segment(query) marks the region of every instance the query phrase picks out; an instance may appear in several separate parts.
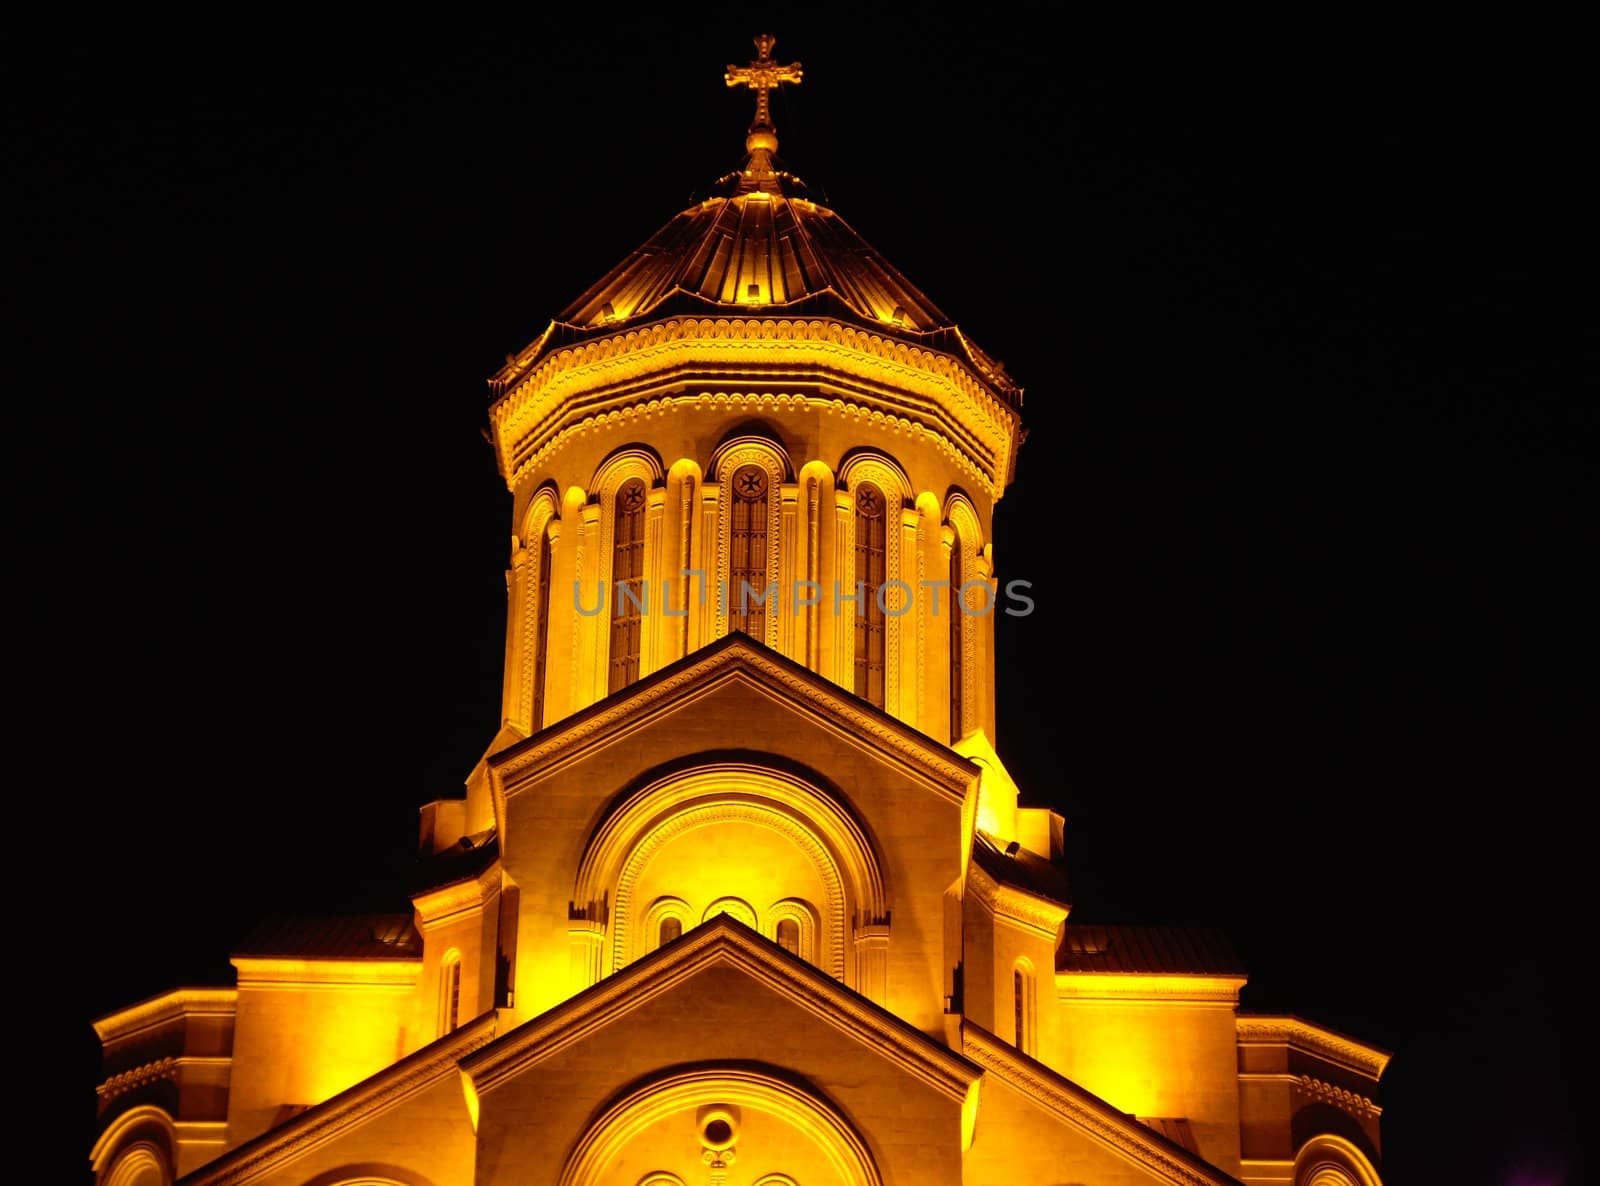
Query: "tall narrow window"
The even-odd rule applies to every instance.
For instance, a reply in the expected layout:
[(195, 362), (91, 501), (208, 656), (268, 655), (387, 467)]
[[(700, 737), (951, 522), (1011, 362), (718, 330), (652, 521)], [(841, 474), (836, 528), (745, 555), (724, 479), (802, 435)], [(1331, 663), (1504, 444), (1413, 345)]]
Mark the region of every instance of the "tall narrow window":
[(798, 921), (786, 917), (777, 923), (775, 934), (777, 944), (792, 955), (800, 956), (800, 947), (801, 935)]
[(615, 497), (612, 577), (614, 601), (611, 634), (609, 691), (616, 692), (638, 678), (643, 620), (644, 572), (646, 490), (642, 479), (634, 478), (622, 484)]
[(537, 573), (534, 642), (533, 698), (531, 724), (533, 731), (538, 731), (544, 725), (545, 682), (549, 641), (548, 635), (552, 556), (548, 531), (541, 529)]
[(682, 922), (678, 917), (668, 916), (661, 920), (658, 933), (658, 946), (663, 946), (682, 937)]
[(856, 571), (862, 602), (858, 607), (855, 628), (855, 693), (881, 709), (885, 704), (885, 616), (879, 598), (886, 574), (886, 510), (884, 497), (876, 486), (863, 483), (856, 491), (855, 549)]
[(439, 1009), (439, 1036), (453, 1032), (459, 1022), (461, 979), (461, 954), (453, 949), (445, 955), (441, 965)]
[(958, 534), (952, 547), (950, 559), (948, 608), (949, 614), (949, 650), (950, 740), (952, 744), (964, 734), (964, 640), (963, 633), (965, 614), (961, 591), (961, 541)]
[(732, 491), (728, 602), (729, 632), (741, 631), (765, 642), (766, 603), (755, 600), (767, 590), (769, 477), (766, 471), (758, 465), (743, 465), (734, 472), (731, 479)]
[(1014, 1016), (1014, 1044), (1019, 1051), (1025, 1052), (1025, 1017), (1024, 978), (1021, 969), (1014, 969), (1013, 976)]
[(1028, 960), (1020, 959), (1013, 966), (1013, 1001), (1014, 1045), (1019, 1052), (1033, 1056), (1036, 1052), (1035, 1009), (1033, 969)]

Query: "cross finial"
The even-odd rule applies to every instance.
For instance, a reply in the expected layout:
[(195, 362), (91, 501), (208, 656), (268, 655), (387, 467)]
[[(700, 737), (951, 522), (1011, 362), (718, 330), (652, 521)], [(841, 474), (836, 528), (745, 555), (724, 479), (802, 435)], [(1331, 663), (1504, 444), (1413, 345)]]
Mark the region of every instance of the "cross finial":
[(754, 153), (759, 150), (776, 151), (777, 139), (770, 117), (769, 92), (786, 82), (797, 83), (802, 81), (802, 63), (779, 64), (770, 58), (776, 39), (772, 34), (759, 34), (754, 39), (759, 57), (744, 67), (729, 64), (726, 69), (725, 82), (729, 87), (746, 86), (756, 91), (757, 105), (755, 117), (749, 129), (746, 142), (747, 150)]

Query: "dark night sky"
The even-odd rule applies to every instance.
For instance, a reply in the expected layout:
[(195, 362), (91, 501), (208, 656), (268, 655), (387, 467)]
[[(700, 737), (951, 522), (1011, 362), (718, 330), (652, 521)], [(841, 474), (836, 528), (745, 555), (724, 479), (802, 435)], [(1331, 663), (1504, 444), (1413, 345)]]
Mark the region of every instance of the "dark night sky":
[[(1562, 357), (1580, 333), (1571, 287), (1593, 216), (1580, 211), (1575, 73), (1507, 32), (1372, 53), (1356, 33), (1276, 29), (1275, 67), (1243, 49), (1182, 53), (1048, 36), (1020, 19), (909, 29), (774, 20), (779, 57), (803, 59), (808, 81), (775, 106), (785, 160), (1025, 383), (1029, 438), (995, 525), (1000, 577), (1032, 579), (1039, 612), (1000, 624), (1000, 749), (1029, 799), (1064, 811), (1079, 917), (1223, 924), (1253, 970), (1245, 1007), (1298, 1012), (1396, 1050), (1383, 1095), (1390, 1181), (1578, 1182), (1567, 1030), (1588, 897), (1573, 860), (1594, 818), (1574, 768), (1579, 710), (1565, 692), (1594, 463), (1577, 439), (1594, 425)], [(618, 21), (569, 28), (411, 29), (376, 37), (263, 33), (202, 53), (143, 28), (143, 40), (17, 39), (7, 48), (16, 339), (34, 376), (13, 393), (13, 444), (35, 484), (56, 648), (40, 694), (61, 733), (36, 801), (70, 800), (71, 881), (89, 921), (52, 945), (69, 1059), (51, 1112), (92, 1114), (93, 1016), (175, 984), (226, 980), (228, 946), (265, 910), (401, 907), (418, 803), (456, 792), (496, 725), (510, 501), (482, 438), (489, 373), (563, 305), (738, 158), (750, 101), (721, 86), (721, 65), (751, 56), (745, 22), (686, 30)]]

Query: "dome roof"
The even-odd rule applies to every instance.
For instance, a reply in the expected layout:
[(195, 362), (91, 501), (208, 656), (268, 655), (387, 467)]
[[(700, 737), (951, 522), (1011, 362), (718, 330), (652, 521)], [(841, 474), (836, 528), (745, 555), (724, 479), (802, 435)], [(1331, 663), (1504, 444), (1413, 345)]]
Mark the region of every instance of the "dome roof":
[(1021, 392), (999, 364), (975, 346), (949, 317), (833, 210), (806, 197), (798, 179), (753, 160), (715, 184), (711, 194), (680, 212), (561, 312), (532, 351), (516, 360), (521, 371), (552, 346), (675, 314), (763, 317), (827, 316), (849, 321), (891, 337), (958, 354), (1010, 403), (1020, 403)]
[(490, 382), (500, 392), (553, 348), (674, 315), (758, 318), (829, 317), (913, 344), (958, 355), (1013, 408), (1021, 404), (1021, 391), (998, 362), (976, 347), (947, 315), (832, 210), (811, 198), (802, 181), (782, 167), (775, 155), (778, 141), (767, 106), (767, 92), (782, 82), (799, 82), (800, 64), (778, 65), (769, 58), (774, 39), (764, 35), (755, 40), (761, 56), (748, 67), (728, 67), (727, 84), (751, 86), (758, 95), (757, 115), (746, 138), (746, 156), (740, 168), (718, 180), (703, 198), (679, 213), (559, 314), (542, 335)]
[(648, 316), (680, 294), (694, 303), (735, 307), (743, 313), (801, 312), (812, 298), (830, 297), (860, 321), (922, 331), (953, 327), (954, 322), (831, 209), (791, 193), (795, 186), (777, 174), (771, 187), (718, 184), (734, 192), (709, 197), (681, 212), (561, 313), (557, 320), (578, 326), (594, 326)]

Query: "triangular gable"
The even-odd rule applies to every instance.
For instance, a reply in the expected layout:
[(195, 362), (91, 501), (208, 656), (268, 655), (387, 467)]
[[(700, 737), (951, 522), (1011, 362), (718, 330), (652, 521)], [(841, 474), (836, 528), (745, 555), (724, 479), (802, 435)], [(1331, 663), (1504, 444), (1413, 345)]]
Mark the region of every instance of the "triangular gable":
[(505, 797), (516, 794), (519, 785), (553, 758), (570, 759), (591, 748), (604, 746), (626, 731), (638, 729), (656, 717), (688, 711), (698, 697), (734, 680), (765, 694), (775, 705), (895, 762), (926, 787), (954, 803), (961, 803), (980, 773), (976, 765), (913, 728), (743, 634), (729, 635), (488, 758), (497, 818), (503, 825)]
[(865, 1051), (888, 1061), (953, 1100), (966, 1104), (982, 1072), (965, 1058), (724, 914), (542, 1015), (527, 1022), (461, 1060), (461, 1069), (480, 1099), (508, 1081), (715, 966), (731, 967), (744, 973), (777, 996), (794, 1003), (859, 1043)]
[(995, 1076), (1072, 1129), (1163, 1181), (1180, 1186), (1240, 1186), (1237, 1180), (1039, 1062), (1024, 1055), (982, 1027), (964, 1020), (961, 1028), (963, 1053), (987, 1074)]
[(494, 1039), (498, 1017), (492, 1012), (479, 1017), (372, 1076), (238, 1147), (182, 1179), (182, 1186), (232, 1186), (250, 1181), (347, 1134), (447, 1079), (456, 1079), (462, 1058)]

